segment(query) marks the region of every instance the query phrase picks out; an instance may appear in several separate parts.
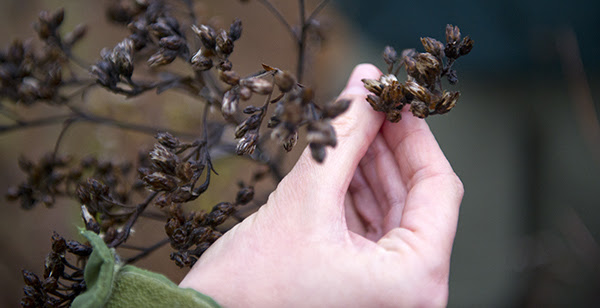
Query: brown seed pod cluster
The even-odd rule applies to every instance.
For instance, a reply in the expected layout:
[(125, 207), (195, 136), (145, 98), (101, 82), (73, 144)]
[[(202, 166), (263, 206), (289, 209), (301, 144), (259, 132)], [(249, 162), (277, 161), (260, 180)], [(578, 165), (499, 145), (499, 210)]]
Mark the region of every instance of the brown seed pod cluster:
[[(379, 80), (369, 79), (363, 79), (364, 86), (373, 94), (368, 95), (367, 100), (374, 110), (384, 112), (388, 121), (397, 122), (401, 119), (401, 111), (406, 105), (410, 105), (410, 110), (415, 117), (424, 118), (430, 115), (447, 113), (456, 105), (460, 92), (447, 91), (442, 88), (442, 80), (445, 76), (450, 84), (456, 84), (458, 80), (456, 71), (452, 69), (452, 65), (460, 57), (468, 54), (473, 49), (473, 40), (468, 36), (462, 38), (458, 26), (446, 25), (446, 45), (435, 39), (428, 37), (420, 38), (425, 51), (421, 53), (411, 49), (404, 50), (400, 56), (391, 46), (385, 48), (383, 56), (388, 66), (388, 74), (381, 76)], [(403, 83), (399, 82), (397, 76), (401, 67), (405, 68), (409, 79)]]
[(37, 34), (44, 44), (40, 50), (35, 49), (32, 43), (28, 41), (24, 42), (18, 39), (14, 40), (5, 50), (0, 51), (0, 99), (7, 98), (12, 101), (30, 105), (36, 102), (41, 101), (56, 104), (64, 103), (67, 99), (60, 92), (61, 88), (76, 82), (63, 76), (73, 45), (81, 40), (86, 32), (85, 26), (79, 25), (72, 31), (61, 37), (58, 30), (64, 19), (64, 13), (62, 9), (52, 13), (43, 10), (39, 15), (39, 19), (34, 25)]
[[(24, 295), (21, 301), (21, 307), (68, 307), (73, 299), (85, 290), (86, 286), (83, 275), (85, 264), (88, 257), (92, 251), (91, 247), (75, 241), (68, 241), (56, 233), (52, 234), (52, 247), (51, 252), (47, 255), (44, 267), (44, 272), (42, 278), (29, 271), (22, 269), (22, 273), (25, 284), (24, 291)], [(73, 264), (67, 259), (75, 259), (79, 262)]]

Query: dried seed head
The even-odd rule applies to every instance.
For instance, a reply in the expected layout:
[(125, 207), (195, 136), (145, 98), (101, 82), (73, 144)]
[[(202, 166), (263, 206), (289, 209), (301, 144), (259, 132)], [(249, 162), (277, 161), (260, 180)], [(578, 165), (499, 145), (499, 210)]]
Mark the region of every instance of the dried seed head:
[(194, 25), (192, 25), (192, 29), (199, 37), (204, 47), (208, 49), (214, 49), (216, 45), (216, 39), (215, 41), (216, 33), (210, 26), (204, 25), (200, 25), (200, 27), (198, 27)]
[(239, 89), (239, 95), (241, 99), (245, 101), (249, 100), (252, 96), (252, 92), (248, 87), (242, 86)]
[(317, 121), (309, 124), (308, 128), (307, 141), (311, 143), (331, 146), (334, 147), (337, 145), (337, 141), (335, 133), (333, 126), (325, 121)]
[(248, 78), (240, 80), (240, 85), (247, 87), (253, 92), (258, 94), (261, 95), (266, 95), (270, 94), (273, 90), (273, 86), (272, 82), (270, 82), (264, 79), (256, 78)]
[(153, 150), (149, 154), (150, 159), (155, 166), (160, 170), (168, 174), (174, 174), (177, 166), (180, 161), (179, 157), (173, 153), (161, 144), (155, 144)]
[(274, 76), (275, 84), (279, 87), (280, 91), (285, 93), (290, 91), (296, 84), (296, 80), (294, 76), (290, 72), (278, 70), (275, 74)]
[(314, 143), (310, 143), (309, 146), (310, 146), (311, 154), (314, 160), (318, 162), (318, 163), (322, 163), (324, 160), (326, 156), (326, 152), (325, 147), (324, 145)]
[(256, 131), (250, 131), (245, 134), (243, 138), (239, 140), (239, 141), (236, 148), (236, 153), (239, 155), (251, 155), (254, 151), (256, 147), (258, 138), (258, 135)]
[(232, 24), (231, 24), (229, 32), (229, 37), (232, 39), (230, 40), (236, 41), (241, 37), (242, 31), (242, 23), (240, 19), (238, 18), (236, 18)]
[(415, 116), (420, 118), (424, 118), (428, 116), (429, 115), (429, 111), (428, 107), (426, 103), (419, 100), (413, 100), (411, 103), (410, 110), (413, 114)]
[(233, 52), (234, 46), (233, 40), (231, 39), (225, 30), (221, 30), (216, 37), (216, 51), (226, 56), (230, 55)]
[(231, 61), (227, 59), (223, 59), (218, 65), (218, 67), (216, 67), (220, 70), (225, 71), (233, 70), (232, 69), (233, 66)]
[(184, 45), (185, 47), (185, 40), (181, 37), (178, 35), (169, 35), (171, 36), (166, 36), (161, 38), (159, 42), (159, 46), (167, 49), (176, 51), (180, 50)]
[(236, 204), (240, 205), (244, 205), (248, 203), (253, 200), (255, 191), (254, 192), (254, 187), (250, 186), (248, 187), (244, 187), (238, 191), (237, 195), (236, 196)]
[(324, 118), (328, 118), (332, 119), (338, 116), (346, 111), (349, 107), (351, 103), (351, 100), (347, 99), (339, 99), (325, 105), (323, 115)]
[(223, 114), (227, 116), (231, 116), (237, 111), (237, 107), (239, 103), (239, 96), (233, 89), (228, 91), (224, 94), (224, 95), (222, 103), (222, 107), (221, 109)]
[(473, 41), (469, 36), (466, 36), (462, 41), (459, 48), (459, 52), (460, 56), (463, 56), (468, 54), (472, 50), (474, 42)]
[(72, 46), (83, 38), (87, 32), (87, 26), (83, 24), (78, 24), (73, 30), (65, 35), (63, 39), (64, 44), (68, 46)]
[(177, 187), (177, 179), (173, 176), (167, 175), (161, 172), (155, 172), (148, 175), (143, 178), (143, 180), (148, 188), (153, 191), (171, 191)]
[(191, 58), (190, 62), (195, 70), (201, 71), (205, 71), (210, 69), (213, 67), (213, 63), (211, 59), (206, 57), (203, 55), (201, 50), (200, 50)]
[(161, 48), (158, 52), (154, 54), (149, 58), (147, 62), (150, 67), (154, 67), (168, 64), (172, 62), (176, 59), (177, 55), (177, 51)]
[(438, 114), (443, 114), (449, 112), (456, 104), (461, 93), (457, 92), (450, 92), (444, 91), (443, 97), (442, 98), (440, 102), (436, 105), (435, 109)]
[(398, 55), (396, 51), (393, 47), (389, 46), (386, 46), (383, 53), (383, 57), (386, 64), (391, 65), (397, 62), (398, 58)]
[(228, 70), (230, 71), (218, 71), (219, 77), (222, 81), (230, 85), (234, 86), (240, 83), (240, 78), (238, 74), (234, 71), (232, 70)]
[(407, 81), (404, 86), (405, 91), (406, 91), (411, 94), (418, 100), (422, 101), (423, 102), (429, 102), (431, 99), (431, 95), (430, 91), (416, 82), (412, 81)]
[(284, 139), (282, 143), (284, 149), (288, 152), (290, 152), (296, 144), (298, 139), (298, 133), (299, 132), (295, 131), (293, 133), (288, 136), (288, 138)]
[(444, 44), (435, 39), (428, 37), (424, 37), (426, 38), (421, 38), (422, 45), (423, 45), (426, 51), (427, 52), (439, 58), (443, 57)]
[(159, 143), (167, 148), (172, 149), (176, 148), (180, 143), (179, 139), (175, 137), (171, 134), (167, 132), (159, 132), (155, 137)]
[(461, 37), (461, 35), (460, 30), (458, 26), (453, 26), (449, 24), (446, 27), (446, 39), (447, 43), (456, 42), (460, 41)]
[(396, 76), (392, 74), (387, 74), (389, 75), (382, 75), (379, 80), (385, 88), (385, 86), (390, 86), (394, 85), (394, 83), (398, 81)]
[(253, 130), (257, 128), (261, 123), (261, 115), (259, 114), (255, 114), (245, 119), (241, 124), (237, 126), (235, 132), (235, 136), (236, 138), (240, 138), (244, 136), (249, 130)]
[(382, 93), (384, 86), (379, 80), (369, 79), (364, 79), (360, 80), (362, 81), (366, 89), (378, 96)]
[(126, 38), (115, 46), (110, 54), (110, 61), (114, 64), (116, 69), (118, 73), (126, 77), (131, 77), (133, 70), (133, 49), (134, 45), (132, 39)]

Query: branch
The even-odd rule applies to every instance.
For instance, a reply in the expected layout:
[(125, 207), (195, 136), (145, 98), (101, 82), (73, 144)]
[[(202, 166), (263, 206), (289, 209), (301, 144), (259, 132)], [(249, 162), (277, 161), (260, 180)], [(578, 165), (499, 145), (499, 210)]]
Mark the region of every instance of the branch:
[(131, 247), (125, 247), (121, 246), (124, 248), (129, 248), (138, 250), (142, 251), (136, 255), (125, 260), (125, 263), (128, 264), (134, 263), (139, 260), (143, 258), (170, 242), (170, 238), (164, 238), (158, 242), (146, 248), (140, 248), (142, 249)]
[(265, 6), (282, 24), (284, 27), (296, 41), (300, 40), (298, 36), (294, 31), (290, 24), (289, 24), (285, 18), (277, 8), (268, 0), (259, 0), (259, 2)]
[(329, 0), (322, 0), (313, 11), (309, 16), (307, 20), (306, 21), (307, 24), (309, 24), (311, 20), (315, 19), (317, 15), (321, 12), (324, 7), (328, 4)]

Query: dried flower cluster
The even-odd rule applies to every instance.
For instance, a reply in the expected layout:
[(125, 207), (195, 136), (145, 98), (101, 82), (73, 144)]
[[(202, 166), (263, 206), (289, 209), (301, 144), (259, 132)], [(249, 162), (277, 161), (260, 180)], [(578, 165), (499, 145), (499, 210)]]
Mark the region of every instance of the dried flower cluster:
[[(22, 208), (31, 209), (41, 202), (49, 208), (63, 197), (79, 201), (85, 229), (98, 233), (109, 248), (137, 249), (138, 253), (123, 262), (133, 263), (168, 243), (172, 248), (171, 259), (180, 267), (191, 267), (207, 248), (234, 224), (259, 207), (262, 200), (255, 200), (255, 184), (271, 175), (277, 183), (283, 178), (281, 152), (291, 151), (302, 136), (307, 142), (316, 162), (324, 161), (327, 147), (335, 147), (338, 141), (331, 121), (349, 108), (350, 100), (317, 101), (311, 87), (302, 82), (307, 60), (308, 45), (319, 45), (323, 39), (322, 27), (316, 17), (328, 1), (323, 1), (308, 15), (303, 1), (299, 1), (300, 23), (293, 27), (269, 0), (256, 1), (276, 17), (287, 30), (297, 49), (296, 73), (266, 65), (256, 65), (258, 71), (243, 74), (233, 69), (232, 56), (243, 31), (241, 19), (235, 19), (226, 30), (210, 23), (210, 18), (196, 17), (191, 0), (109, 0), (107, 12), (109, 20), (128, 29), (128, 33), (113, 46), (100, 51), (100, 58), (91, 65), (72, 54), (72, 47), (84, 37), (87, 28), (81, 24), (62, 36), (60, 27), (65, 17), (63, 10), (40, 13), (34, 28), (44, 47), (35, 50), (32, 44), (16, 40), (0, 54), (0, 99), (14, 102), (14, 111), (0, 108), (0, 113), (14, 123), (0, 126), (0, 133), (41, 125), (64, 124), (52, 151), (34, 162), (21, 157), (18, 164), (27, 177), (22, 183), (8, 190), (7, 199), (20, 202)], [(470, 51), (473, 43), (468, 37), (461, 39), (458, 28), (448, 26), (446, 46), (431, 38), (422, 39), (426, 52), (404, 51), (401, 57), (389, 46), (384, 53), (389, 73), (378, 80), (365, 80), (365, 85), (373, 94), (367, 98), (376, 110), (385, 112), (389, 120), (398, 121), (402, 107), (408, 104), (414, 114), (421, 117), (448, 112), (454, 105), (459, 93), (443, 91), (440, 79), (445, 76), (452, 85), (458, 80), (452, 66), (456, 59)], [(198, 133), (167, 133), (165, 128), (130, 123), (94, 114), (84, 100), (86, 91), (97, 88), (132, 98), (154, 89), (158, 94), (175, 89), (204, 105), (204, 113), (198, 117), (203, 129)], [(55, 234), (43, 278), (24, 270), (25, 288), (24, 307), (66, 307), (85, 287), (81, 271), (92, 248), (73, 241), (68, 241)], [(153, 150), (140, 151), (139, 157), (120, 163), (101, 160), (88, 156), (78, 160), (59, 153), (65, 132), (79, 122), (110, 126), (156, 136)], [(249, 183), (238, 183), (237, 194), (205, 211), (184, 208), (208, 190), (214, 169), (211, 155), (246, 155), (259, 166)], [(163, 221), (166, 237), (147, 248), (125, 244), (140, 217)], [(39, 101), (49, 102), (64, 115), (28, 119), (21, 116), (20, 105), (30, 106)], [(226, 126), (234, 128), (237, 145), (222, 137)], [(401, 85), (396, 76), (403, 65), (408, 72), (408, 81)], [(272, 138), (281, 146), (276, 154), (263, 144)], [(214, 110), (222, 115), (217, 121), (209, 121), (209, 113)], [(80, 261), (75, 266), (66, 260), (70, 253)], [(75, 91), (65, 96), (67, 87)], [(181, 65), (173, 70), (175, 61)], [(173, 9), (183, 5), (185, 10)]]
[(41, 50), (36, 50), (31, 42), (23, 42), (17, 39), (5, 50), (0, 51), (0, 98), (6, 98), (12, 101), (30, 105), (38, 101), (43, 101), (57, 104), (66, 102), (66, 98), (59, 93), (60, 88), (67, 85), (76, 83), (75, 79), (64, 79), (63, 73), (69, 57), (71, 48), (83, 37), (86, 31), (85, 26), (80, 25), (63, 37), (59, 35), (58, 29), (64, 18), (64, 10), (59, 10), (52, 14), (46, 11), (40, 13), (38, 22), (33, 25), (39, 37), (45, 44)]
[[(424, 118), (430, 115), (448, 113), (456, 104), (460, 93), (442, 90), (442, 78), (446, 77), (450, 84), (456, 84), (458, 80), (456, 71), (452, 69), (452, 65), (460, 57), (466, 55), (472, 50), (473, 40), (468, 36), (462, 38), (458, 26), (446, 25), (446, 45), (430, 37), (420, 38), (425, 49), (424, 53), (417, 52), (413, 49), (404, 50), (399, 58), (393, 47), (387, 46), (384, 51), (384, 59), (388, 66), (388, 74), (381, 76), (379, 80), (367, 79), (363, 80), (365, 87), (374, 94), (368, 95), (367, 100), (376, 111), (384, 112), (388, 121), (397, 122), (401, 119), (401, 111), (405, 105), (410, 105), (410, 110), (415, 117)], [(404, 66), (409, 79), (404, 83), (399, 82), (397, 77), (399, 69)]]
[[(52, 237), (52, 251), (47, 255), (44, 266), (44, 272), (41, 278), (33, 273), (26, 270), (22, 271), (23, 277), (25, 284), (24, 291), (25, 295), (22, 299), (21, 304), (22, 307), (68, 307), (73, 299), (83, 291), (86, 287), (83, 277), (83, 269), (87, 259), (92, 251), (91, 247), (75, 241), (68, 241), (55, 232)], [(68, 261), (68, 253), (77, 260), (77, 264), (73, 264)]]

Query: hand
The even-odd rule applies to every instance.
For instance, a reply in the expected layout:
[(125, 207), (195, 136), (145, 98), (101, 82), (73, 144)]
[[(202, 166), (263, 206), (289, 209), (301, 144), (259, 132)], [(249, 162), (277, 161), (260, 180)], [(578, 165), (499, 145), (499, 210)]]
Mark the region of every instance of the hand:
[(307, 149), (290, 173), (284, 178), (263, 207), (227, 233), (209, 248), (179, 285), (192, 288), (212, 297), (224, 307), (382, 307), (443, 306), (447, 303), (450, 256), (463, 194), (462, 184), (446, 159), (425, 122), (406, 111), (399, 123), (384, 122), (383, 114), (373, 111), (365, 99), (367, 92), (362, 85), (361, 78), (377, 79), (381, 74), (373, 65), (358, 65), (352, 74), (347, 86), (340, 96), (353, 101), (349, 110), (333, 121), (338, 137), (337, 148), (329, 150), (324, 164), (315, 163)]

